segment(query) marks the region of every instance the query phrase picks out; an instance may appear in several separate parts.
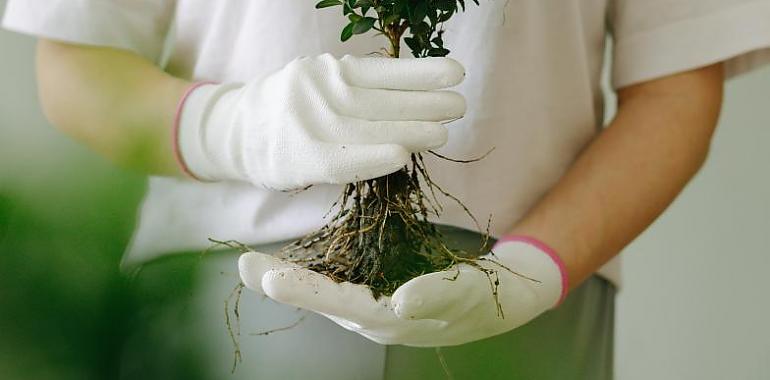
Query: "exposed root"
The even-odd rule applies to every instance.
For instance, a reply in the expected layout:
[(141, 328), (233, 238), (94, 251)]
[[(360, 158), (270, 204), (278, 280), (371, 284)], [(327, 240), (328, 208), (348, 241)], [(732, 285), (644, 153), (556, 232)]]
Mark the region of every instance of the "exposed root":
[[(233, 345), (234, 354), (231, 373), (234, 373), (239, 363), (242, 362), (242, 356), (239, 343), (240, 333), (240, 302), (243, 289), (246, 286), (242, 283), (238, 283), (224, 302), (225, 322), (229, 336)], [(231, 313), (230, 302), (234, 301), (232, 312), (234, 317), (234, 321), (231, 320)]]
[(230, 248), (235, 249), (243, 253), (251, 251), (251, 248), (244, 244), (238, 241), (234, 240), (230, 240), (222, 241), (211, 238), (207, 239), (214, 244), (210, 247), (203, 251), (203, 254), (205, 254), (212, 250), (217, 248), (221, 246), (225, 246)]
[[(464, 205), (433, 182), (426, 172), (422, 158), (418, 153), (412, 156), (411, 166), (387, 176), (347, 185), (338, 202), (339, 207), (327, 225), (281, 250), (283, 257), (326, 275), (337, 281), (346, 281), (369, 286), (376, 297), (392, 294), (398, 286), (419, 275), (449, 268), (462, 261), (463, 257), (472, 256), (465, 252), (447, 248), (437, 227), (427, 220), (430, 215), (440, 215), (441, 207), (436, 195), (442, 194), (458, 202), (481, 230), (480, 224)], [(423, 191), (423, 186), (430, 190), (430, 196)]]
[(250, 333), (249, 335), (254, 336), (266, 336), (273, 333), (277, 332), (284, 331), (291, 329), (297, 326), (304, 321), (308, 314), (304, 314), (306, 315), (301, 316), (298, 320), (291, 324), (287, 326), (273, 329), (261, 332), (254, 333)]
[[(467, 207), (457, 198), (435, 183), (427, 172), (423, 158), (420, 154), (412, 154), (411, 165), (397, 172), (387, 176), (347, 185), (338, 200), (333, 207), (336, 211), (324, 227), (283, 248), (279, 254), (286, 259), (328, 276), (338, 282), (350, 282), (368, 286), (376, 298), (391, 294), (401, 285), (419, 275), (448, 269), (462, 263), (470, 265), (486, 274), (501, 317), (503, 313), (497, 297), (498, 275), (496, 270), (483, 267), (476, 258), (488, 251), (491, 215), (484, 228)], [(471, 253), (446, 246), (440, 230), (428, 220), (429, 216), (439, 216), (443, 210), (438, 196), (449, 198), (460, 206), (476, 226), (483, 238), (479, 250)], [(433, 152), (437, 157), (456, 162), (468, 163), (478, 161), (490, 154), (491, 150), (480, 157), (470, 160), (455, 160)], [(514, 274), (521, 275), (492, 260), (487, 260)], [(458, 269), (456, 276), (447, 280), (455, 280), (460, 273)]]
[(454, 159), (440, 154), (432, 150), (430, 150), (427, 152), (433, 155), (444, 160), (459, 163), (471, 163), (481, 161), (494, 151), (495, 146), (481, 156), (471, 159), (464, 160), (460, 159)]

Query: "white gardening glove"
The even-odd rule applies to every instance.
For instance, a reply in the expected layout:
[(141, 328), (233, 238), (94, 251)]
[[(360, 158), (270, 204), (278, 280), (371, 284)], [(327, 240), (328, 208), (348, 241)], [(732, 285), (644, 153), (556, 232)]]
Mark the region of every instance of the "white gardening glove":
[(177, 118), (178, 158), (183, 169), (195, 178), (207, 181), (230, 180), (244, 181), (271, 189), (286, 190), (324, 183), (339, 184), (375, 178), (398, 170), (410, 161), (410, 153), (438, 148), (447, 142), (447, 130), (441, 123), (462, 117), (465, 112), (465, 99), (456, 92), (438, 90), (461, 83), (465, 71), (459, 63), (449, 58), (395, 59), (380, 57), (359, 58), (345, 55), (341, 60), (327, 54), (316, 57), (296, 59), (270, 76), (243, 84), (205, 84), (192, 89), (181, 102)]
[[(330, 278), (264, 254), (253, 252), (243, 254), (239, 261), (241, 278), (246, 286), (277, 301), (321, 313), (343, 327), (380, 344), (399, 344), (411, 346), (447, 346), (463, 344), (507, 332), (528, 322), (547, 310), (559, 304), (566, 294), (567, 284), (566, 272), (558, 256), (545, 245), (531, 238), (511, 237), (502, 239), (480, 264), (495, 271), (492, 277), (492, 284), (497, 278), (497, 302), (494, 297), (489, 276), (465, 263), (451, 270), (423, 275), (413, 279), (397, 289), (393, 295), (375, 300), (367, 287), (348, 283), (335, 283)], [(509, 269), (504, 269), (493, 260)]]

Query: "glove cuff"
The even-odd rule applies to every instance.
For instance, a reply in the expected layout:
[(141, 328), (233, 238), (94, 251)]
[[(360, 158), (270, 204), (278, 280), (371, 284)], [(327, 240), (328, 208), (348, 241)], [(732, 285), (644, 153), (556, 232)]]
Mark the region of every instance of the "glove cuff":
[(236, 84), (218, 84), (211, 82), (199, 82), (190, 86), (180, 100), (174, 122), (172, 139), (175, 155), (180, 168), (189, 177), (198, 181), (239, 180), (243, 177), (234, 162), (232, 141), (239, 141), (236, 137), (229, 119), (232, 112), (230, 91), (241, 87)]
[(500, 238), (492, 249), (493, 253), (497, 246), (506, 243), (515, 242), (524, 243), (532, 246), (543, 252), (551, 259), (558, 269), (560, 273), (561, 283), (560, 281), (561, 289), (559, 298), (553, 307), (558, 307), (563, 302), (566, 297), (569, 286), (568, 273), (563, 262), (555, 250), (545, 243), (538, 239), (530, 236), (518, 235), (505, 235)]
[(192, 179), (200, 181), (201, 179), (192, 172), (182, 154), (180, 144), (180, 127), (183, 111), (188, 100), (193, 92), (200, 87), (214, 84), (216, 82), (204, 81), (194, 83), (188, 87), (180, 99), (177, 105), (172, 128), (172, 136), (171, 138), (174, 157), (177, 164), (181, 171), (187, 176)]

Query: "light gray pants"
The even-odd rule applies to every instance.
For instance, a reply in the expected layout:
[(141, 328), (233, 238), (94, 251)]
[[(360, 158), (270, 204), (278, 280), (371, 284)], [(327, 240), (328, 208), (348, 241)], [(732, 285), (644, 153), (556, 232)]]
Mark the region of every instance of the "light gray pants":
[[(243, 359), (231, 375), (235, 348), (226, 327), (225, 302), (239, 281), (236, 252), (177, 255), (146, 264), (130, 278), (134, 304), (130, 311), (133, 322), (127, 334), (121, 366), (122, 379), (280, 379), (350, 380), (355, 379), (449, 379), (435, 349), (379, 345), (340, 327), (321, 316), (276, 303), (244, 289), (240, 303), (240, 334), (237, 338)], [(509, 333), (460, 346), (441, 348), (441, 355), (453, 379), (586, 379), (599, 380), (612, 378), (613, 357), (614, 287), (604, 279), (594, 276), (572, 292), (560, 307)], [(445, 237), (456, 244), (472, 247), (478, 243), (479, 234), (453, 228), (444, 228)], [(295, 327), (265, 335), (255, 334), (292, 325), (299, 320)], [(282, 244), (256, 248), (265, 253), (276, 251)], [(232, 313), (231, 324), (236, 326)]]

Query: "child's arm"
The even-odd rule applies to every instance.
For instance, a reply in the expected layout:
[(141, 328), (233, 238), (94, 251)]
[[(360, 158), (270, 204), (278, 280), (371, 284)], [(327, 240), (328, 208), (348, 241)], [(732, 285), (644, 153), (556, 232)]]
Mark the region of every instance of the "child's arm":
[(718, 120), (721, 105), (724, 74), (721, 63), (711, 66), (619, 89), (619, 103), (617, 116), (606, 130), (590, 144), (562, 179), (521, 221), (514, 229), (513, 234), (533, 236), (545, 242), (555, 249), (564, 261), (569, 275), (570, 288), (574, 288), (620, 251), (653, 222), (675, 198), (702, 165), (708, 153), (711, 139)]
[(38, 44), (37, 55), (37, 64), (39, 95), (44, 112), (51, 123), (64, 132), (83, 142), (103, 156), (121, 165), (154, 174), (171, 175), (180, 174), (172, 151), (171, 132), (177, 103), (190, 83), (167, 74), (148, 60), (128, 51), (109, 48), (67, 44), (41, 39)]

